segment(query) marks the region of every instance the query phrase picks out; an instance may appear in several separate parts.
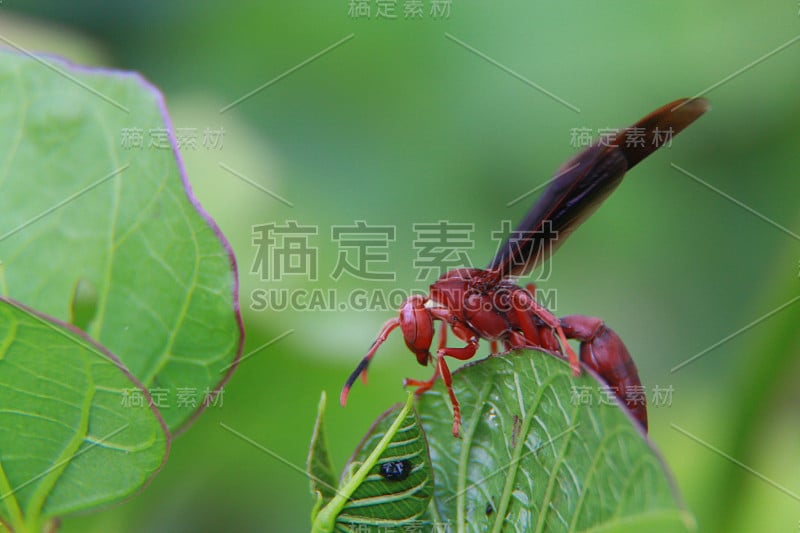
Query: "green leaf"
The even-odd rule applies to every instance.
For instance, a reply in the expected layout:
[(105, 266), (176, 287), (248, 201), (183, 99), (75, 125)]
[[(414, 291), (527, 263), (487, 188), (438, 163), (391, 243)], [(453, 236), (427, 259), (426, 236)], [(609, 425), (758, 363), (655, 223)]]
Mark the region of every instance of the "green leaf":
[[(80, 332), (10, 301), (0, 298), (0, 519), (17, 533), (40, 533), (44, 520), (104, 505), (129, 495), (153, 477), (165, 461), (169, 442), (167, 428), (157, 411), (151, 406), (146, 392), (121, 364)], [(125, 401), (138, 397), (139, 407)]]
[[(137, 74), (80, 68), (52, 58), (37, 58), (0, 51), (0, 219), (0, 260), (4, 265), (3, 294), (51, 316), (88, 327), (87, 333), (116, 355), (148, 389), (159, 389), (159, 408), (173, 431), (188, 422), (230, 375), (241, 349), (241, 331), (234, 260), (218, 229), (193, 200), (177, 154), (176, 143), (161, 95)], [(83, 310), (75, 292), (83, 283), (97, 291)], [(194, 402), (178, 402), (179, 392), (194, 392)]]
[[(566, 362), (541, 352), (527, 351), (500, 357), (491, 357), (461, 369), (453, 375), (454, 390), (463, 409), (462, 439), (452, 437), (452, 409), (442, 382), (420, 397), (418, 408), (430, 446), (436, 477), (433, 512), (437, 522), (449, 524), (451, 531), (687, 531), (693, 527), (690, 515), (684, 510), (660, 456), (627, 413), (615, 402), (598, 406), (599, 382), (587, 372), (574, 378)], [(575, 400), (578, 387), (590, 387), (594, 406)]]
[(396, 528), (421, 525), (420, 517), (425, 513), (433, 492), (432, 470), (426, 442), (416, 412), (413, 408), (413, 397), (410, 393), (406, 404), (401, 408), (393, 408), (378, 419), (354, 454), (345, 470), (341, 485), (333, 499), (317, 514), (312, 531), (355, 531), (367, 530), (371, 528)]
[(307, 461), (307, 470), (311, 484), (311, 492), (317, 499), (315, 511), (312, 515), (312, 522), (316, 516), (316, 512), (321, 506), (326, 504), (335, 496), (337, 483), (333, 471), (332, 463), (327, 445), (323, 421), (323, 416), (326, 405), (326, 396), (323, 390), (319, 403), (318, 413), (312, 436), (312, 440)]

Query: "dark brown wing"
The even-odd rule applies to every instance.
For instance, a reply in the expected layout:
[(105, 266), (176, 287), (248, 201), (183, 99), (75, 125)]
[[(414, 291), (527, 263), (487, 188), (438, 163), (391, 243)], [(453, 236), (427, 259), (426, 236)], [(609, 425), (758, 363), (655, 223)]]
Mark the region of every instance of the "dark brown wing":
[(520, 276), (528, 273), (541, 261), (547, 259), (572, 231), (582, 223), (618, 185), (627, 171), (665, 144), (710, 108), (706, 99), (679, 99), (658, 109), (628, 128), (618, 132), (615, 137), (597, 142), (575, 156), (563, 165), (528, 214), (502, 246), (487, 269), (497, 271), (503, 276)]

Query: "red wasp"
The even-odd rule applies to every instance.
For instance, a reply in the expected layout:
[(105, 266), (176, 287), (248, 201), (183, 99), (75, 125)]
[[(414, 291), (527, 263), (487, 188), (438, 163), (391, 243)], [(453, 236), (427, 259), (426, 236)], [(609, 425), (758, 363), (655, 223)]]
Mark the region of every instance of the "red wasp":
[[(658, 109), (610, 139), (601, 139), (572, 158), (563, 165), (526, 217), (509, 237), (487, 269), (462, 268), (447, 272), (431, 285), (429, 297), (413, 295), (404, 302), (397, 317), (386, 322), (367, 354), (347, 380), (341, 392), (340, 401), (344, 406), (350, 389), (360, 374), (366, 383), (366, 369), (377, 350), (395, 328), (400, 327), (406, 344), (422, 366), (435, 361), (434, 375), (428, 380), (405, 379), (404, 385), (417, 386), (416, 394), (429, 390), (440, 376), (444, 380), (454, 411), (453, 435), (458, 436), (461, 419), (459, 404), (452, 388), (452, 379), (445, 357), (467, 360), (475, 356), (480, 338), (491, 340), (491, 353), (497, 353), (497, 341), (502, 341), (507, 351), (523, 348), (533, 348), (567, 359), (575, 376), (580, 374), (580, 361), (597, 373), (615, 392), (646, 431), (647, 411), (636, 366), (621, 339), (598, 318), (576, 315), (558, 318), (535, 301), (533, 284), (524, 289), (507, 278), (526, 275), (540, 262), (547, 259), (571, 232), (581, 224), (620, 183), (625, 173), (705, 113), (709, 107), (705, 99), (680, 99)], [(431, 353), (436, 319), (442, 322), (439, 345), (435, 359)], [(445, 346), (448, 325), (456, 337), (467, 345), (459, 347)], [(580, 342), (580, 359), (569, 345), (568, 338)]]

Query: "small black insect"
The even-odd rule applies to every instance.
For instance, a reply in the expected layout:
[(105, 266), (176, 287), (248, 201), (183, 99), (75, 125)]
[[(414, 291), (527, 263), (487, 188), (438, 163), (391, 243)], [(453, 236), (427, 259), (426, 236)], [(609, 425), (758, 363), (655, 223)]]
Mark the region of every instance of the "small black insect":
[(381, 476), (390, 481), (401, 481), (406, 479), (410, 475), (412, 468), (412, 464), (409, 460), (405, 459), (404, 460), (384, 462), (380, 466), (380, 472)]
[(491, 503), (492, 502), (488, 502), (486, 506), (485, 512), (486, 516), (490, 516), (494, 511), (494, 509)]

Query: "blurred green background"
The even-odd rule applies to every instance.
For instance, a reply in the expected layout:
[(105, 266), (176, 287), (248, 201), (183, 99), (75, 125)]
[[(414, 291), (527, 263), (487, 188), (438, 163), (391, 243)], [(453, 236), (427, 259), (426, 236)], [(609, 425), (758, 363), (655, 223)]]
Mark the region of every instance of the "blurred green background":
[[(290, 465), (303, 467), (320, 390), (329, 391), (328, 438), (339, 469), (375, 416), (403, 397), (402, 377), (428, 378), (396, 336), (377, 355), (368, 386), (356, 383), (346, 410), (335, 401), (342, 384), (392, 310), (252, 310), (253, 290), (332, 290), (343, 302), (354, 289), (424, 291), (433, 278), (417, 281), (414, 223), (474, 223), (470, 259), (479, 267), (490, 261), (497, 244), (490, 237), (503, 219), (519, 221), (534, 198), (506, 205), (545, 181), (573, 152), (572, 129), (626, 126), (666, 102), (705, 91), (714, 109), (664, 149), (641, 164), (598, 212), (558, 251), (542, 289), (557, 289), (557, 313), (599, 315), (622, 336), (638, 364), (649, 398), (655, 386), (672, 390), (671, 401), (650, 409), (652, 439), (660, 448), (701, 531), (797, 531), (800, 527), (800, 388), (800, 302), (800, 139), (800, 5), (796, 0), (776, 2), (503, 2), (451, 1), (448, 13), (432, 14), (433, 0), (424, 0), (420, 19), (403, 16), (415, 2), (395, 2), (395, 18), (378, 17), (381, 2), (159, 2), (33, 1), (0, 4), (0, 39), (4, 44), (66, 57), (78, 63), (138, 71), (163, 90), (176, 128), (225, 130), (223, 149), (191, 148), (182, 153), (196, 194), (230, 240), (238, 258), (248, 357), (225, 388), (223, 406), (209, 410), (175, 442), (166, 467), (143, 493), (103, 513), (65, 519), (63, 532), (128, 532), (307, 531), (311, 502), (306, 478)], [(318, 279), (302, 275), (267, 281), (250, 271), (259, 251), (252, 243), (254, 225), (293, 221), (317, 228)], [(331, 277), (340, 250), (330, 229), (360, 221), (398, 229), (375, 270), (397, 272), (394, 282)], [(252, 186), (220, 164), (286, 200), (291, 206)], [(350, 4), (370, 5), (369, 16), (355, 17)], [(271, 452), (267, 453), (221, 427), (223, 423)], [(221, 114), (220, 110), (267, 83), (264, 88)], [(535, 83), (578, 109), (579, 113), (534, 87)], [(671, 369), (699, 353), (700, 358), (673, 373)], [(710, 185), (705, 186), (671, 166), (671, 162)], [(532, 82), (521, 81), (492, 60)]]

